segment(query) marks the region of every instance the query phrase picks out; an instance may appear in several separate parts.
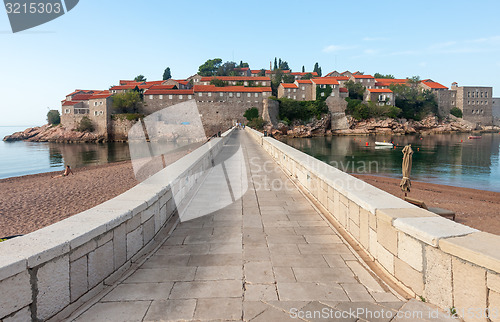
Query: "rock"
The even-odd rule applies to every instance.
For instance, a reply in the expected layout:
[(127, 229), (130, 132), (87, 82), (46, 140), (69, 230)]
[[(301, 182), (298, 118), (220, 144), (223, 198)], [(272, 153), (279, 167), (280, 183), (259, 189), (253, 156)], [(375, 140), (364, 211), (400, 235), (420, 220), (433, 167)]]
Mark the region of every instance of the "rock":
[(14, 133), (14, 134), (7, 136), (2, 140), (7, 141), (15, 141), (24, 140), (32, 142), (103, 142), (108, 141), (106, 137), (92, 133), (86, 132), (79, 132), (67, 129), (60, 125), (56, 126), (47, 125), (39, 127), (29, 128), (24, 131)]

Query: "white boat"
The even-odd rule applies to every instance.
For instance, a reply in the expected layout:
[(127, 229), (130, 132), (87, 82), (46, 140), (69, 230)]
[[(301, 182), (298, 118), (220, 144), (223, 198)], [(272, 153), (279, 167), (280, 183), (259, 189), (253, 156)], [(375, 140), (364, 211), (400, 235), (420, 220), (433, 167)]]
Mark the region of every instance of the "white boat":
[(388, 146), (392, 147), (393, 145), (393, 143), (387, 142), (375, 142), (375, 145), (382, 146)]

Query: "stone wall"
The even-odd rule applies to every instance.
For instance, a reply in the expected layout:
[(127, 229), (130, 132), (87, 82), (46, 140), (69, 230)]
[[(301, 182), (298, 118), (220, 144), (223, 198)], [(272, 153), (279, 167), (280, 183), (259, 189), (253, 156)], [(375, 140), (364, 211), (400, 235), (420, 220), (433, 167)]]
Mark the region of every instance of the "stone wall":
[(259, 133), (247, 127), (249, 133), (301, 187), (322, 210), (329, 221), (354, 243), (356, 248), (360, 249), (369, 264), (373, 264), (386, 279), (394, 283), (408, 296), (421, 297), (447, 311), (454, 307), (458, 315), (466, 321), (486, 321), (485, 314), (491, 312), (491, 321), (500, 321), (500, 253), (497, 248), (500, 243), (500, 236), (478, 231), (421, 209), (370, 185), (272, 138), (264, 137)]
[(263, 110), (261, 115), (264, 121), (269, 122), (274, 126), (277, 126), (279, 119), (279, 103), (277, 100), (269, 99), (265, 99), (263, 103)]
[(122, 117), (118, 114), (116, 114), (109, 124), (109, 132), (110, 134), (109, 139), (113, 141), (127, 141), (129, 132), (132, 127), (137, 121), (131, 121), (126, 119), (126, 117)]
[(492, 98), (492, 107), (493, 121), (493, 125), (500, 126), (500, 98)]
[(105, 288), (119, 279), (122, 275), (168, 236), (178, 222), (178, 216), (175, 202), (184, 199), (187, 193), (197, 185), (203, 170), (208, 169), (229, 135), (229, 131), (220, 138), (214, 139), (123, 194), (102, 204), (35, 232), (0, 243), (0, 321), (63, 320)]

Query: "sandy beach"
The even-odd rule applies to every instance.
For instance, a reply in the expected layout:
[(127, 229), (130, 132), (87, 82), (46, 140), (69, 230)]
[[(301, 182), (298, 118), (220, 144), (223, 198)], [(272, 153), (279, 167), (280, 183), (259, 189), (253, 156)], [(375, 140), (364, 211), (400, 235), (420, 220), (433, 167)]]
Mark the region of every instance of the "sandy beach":
[[(75, 175), (61, 178), (50, 178), (63, 172), (44, 173), (0, 180), (0, 237), (28, 233), (59, 221), (85, 210), (89, 209), (126, 191), (138, 183), (134, 176), (130, 161), (97, 166), (74, 169)], [(454, 210), (457, 215), (457, 222), (485, 231), (496, 234), (500, 233), (500, 193), (419, 182), (413, 181), (412, 186), (411, 197), (425, 201), (428, 206), (434, 206)], [(404, 196), (399, 187), (399, 179), (365, 175), (356, 175), (361, 179), (400, 198)]]
[[(412, 198), (422, 200), (430, 207), (438, 207), (453, 210), (456, 214), (456, 222), (484, 231), (496, 234), (500, 234), (500, 193), (466, 188), (412, 181), (412, 188), (408, 196)], [(404, 198), (404, 194), (399, 187), (400, 179), (366, 175), (356, 175), (356, 177), (363, 180), (368, 183), (392, 194), (400, 198)]]

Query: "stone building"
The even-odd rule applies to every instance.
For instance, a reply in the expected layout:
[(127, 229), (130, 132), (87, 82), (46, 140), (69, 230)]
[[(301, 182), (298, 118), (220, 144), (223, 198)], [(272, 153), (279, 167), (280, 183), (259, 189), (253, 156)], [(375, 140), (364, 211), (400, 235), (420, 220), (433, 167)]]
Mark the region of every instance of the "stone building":
[(322, 77), (318, 78), (315, 78), (311, 79), (313, 85), (312, 88), (312, 95), (313, 99), (317, 99), (318, 95), (323, 97), (325, 95), (325, 91), (324, 91), (327, 87), (331, 88), (331, 92), (330, 96), (337, 97), (339, 96), (339, 90), (340, 86), (339, 82), (334, 78), (336, 77)]
[(492, 125), (493, 121), (492, 107), (493, 103), (492, 96), (492, 87), (468, 86), (460, 86), (456, 83), (453, 83), (451, 87), (451, 106), (459, 108), (463, 114), (463, 119), (481, 125)]
[(240, 103), (248, 103), (261, 105), (264, 99), (271, 96), (271, 87), (256, 87), (234, 86), (217, 87), (213, 85), (196, 85), (193, 87), (195, 98), (198, 102), (217, 102)]
[(250, 69), (251, 68), (245, 67), (241, 68), (234, 68), (233, 70), (237, 75), (238, 76), (248, 76), (248, 77), (252, 76), (252, 73)]
[(371, 101), (376, 103), (376, 104), (380, 106), (389, 105), (394, 105), (394, 96), (392, 90), (388, 89), (383, 89), (367, 88), (364, 94), (364, 98), (363, 98), (365, 102)]
[(314, 77), (318, 77), (318, 76), (317, 72), (293, 72), (289, 74), (293, 76), (294, 76), (295, 80), (299, 80), (301, 79), (308, 74), (310, 74)]
[(341, 73), (335, 70), (325, 75), (325, 77), (335, 77), (342, 76)]
[(365, 88), (370, 89), (375, 88), (375, 79), (373, 76), (369, 75), (352, 74), (349, 79), (355, 83), (359, 83), (362, 84)]
[(493, 121), (493, 125), (500, 126), (500, 98), (492, 98), (492, 107)]
[(315, 96), (313, 88), (314, 88), (313, 84), (311, 80), (297, 80), (293, 83), (281, 83), (278, 88), (278, 98), (286, 97), (287, 98), (302, 101), (315, 100)]
[[(143, 111), (144, 114), (148, 115), (160, 110), (166, 107), (174, 105), (194, 98), (194, 93), (193, 89), (185, 89), (181, 90), (172, 88), (168, 89), (164, 88), (164, 89), (158, 88), (161, 86), (155, 86), (144, 92)], [(174, 86), (172, 85), (161, 85), (167, 87)]]
[(437, 102), (438, 106), (438, 114), (441, 116), (448, 116), (450, 112), (452, 106), (451, 101), (452, 92), (445, 86), (439, 83), (433, 81), (429, 79), (427, 79), (420, 82), (419, 88), (423, 90), (430, 90), (436, 97)]
[(278, 87), (278, 98), (283, 98), (283, 97), (296, 100), (300, 97), (297, 92), (299, 88), (297, 84), (293, 83), (281, 83)]
[(95, 133), (104, 137), (107, 138), (109, 125), (111, 119), (112, 95), (109, 91), (89, 91), (79, 90), (67, 95), (65, 100), (62, 101), (61, 125), (69, 129), (73, 129), (77, 127), (81, 121), (83, 117), (88, 117), (92, 122), (95, 128), (94, 134)]
[(223, 81), (225, 84), (235, 86), (257, 86), (266, 87), (271, 86), (271, 80), (269, 77), (255, 76), (256, 77), (248, 76), (210, 76), (208, 77), (202, 77), (198, 83), (195, 84), (200, 85), (210, 85), (210, 82), (215, 79)]
[(375, 81), (375, 87), (373, 88), (380, 89), (387, 89), (392, 85), (406, 85), (408, 81), (408, 79), (390, 79), (380, 78), (376, 78)]

